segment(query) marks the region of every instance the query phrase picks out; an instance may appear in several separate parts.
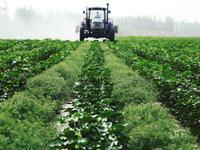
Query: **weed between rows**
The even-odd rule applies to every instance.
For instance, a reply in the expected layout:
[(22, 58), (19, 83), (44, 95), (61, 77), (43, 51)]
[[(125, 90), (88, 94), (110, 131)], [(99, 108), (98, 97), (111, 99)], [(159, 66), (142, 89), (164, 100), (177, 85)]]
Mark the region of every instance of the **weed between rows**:
[(121, 46), (117, 44), (107, 43), (114, 49), (116, 56), (124, 59), (127, 65), (133, 69), (137, 73), (149, 80), (159, 89), (160, 100), (164, 103), (182, 124), (184, 126), (190, 127), (193, 134), (199, 136), (200, 136), (200, 129), (199, 131), (200, 126), (199, 119), (200, 109), (199, 101), (200, 97), (199, 92), (200, 87), (198, 85), (199, 80), (190, 80), (192, 77), (192, 71), (185, 71), (184, 73), (180, 73), (176, 71), (172, 70), (171, 66), (168, 64), (160, 65), (154, 61), (153, 62), (147, 61), (143, 58), (136, 55), (128, 48)]
[[(59, 40), (58, 41), (54, 40), (45, 40), (42, 42), (44, 47), (40, 47), (39, 49), (34, 50), (30, 52), (26, 51), (18, 56), (14, 55), (11, 50), (7, 50), (3, 56), (0, 59), (1, 70), (0, 75), (0, 102), (5, 100), (12, 96), (13, 95), (15, 91), (19, 91), (23, 90), (27, 82), (27, 79), (41, 73), (43, 71), (50, 68), (54, 65), (57, 64), (70, 54), (72, 50), (74, 50), (78, 47), (80, 43), (78, 42), (62, 42), (62, 44), (58, 44)], [(45, 61), (40, 61), (40, 60), (44, 60)], [(39, 43), (36, 44), (40, 45)]]
[(127, 149), (134, 150), (147, 150), (160, 149), (170, 150), (181, 149), (185, 150), (194, 149), (198, 149), (198, 145), (196, 142), (196, 137), (192, 136), (188, 128), (184, 128), (180, 126), (179, 122), (170, 114), (168, 109), (163, 107), (162, 104), (156, 101), (158, 97), (158, 92), (155, 86), (148, 81), (137, 74), (127, 66), (125, 64), (125, 59), (120, 59), (114, 56), (114, 51), (108, 48), (106, 44), (102, 44), (102, 48), (106, 50), (104, 52), (105, 60), (105, 64), (107, 68), (111, 70), (111, 80), (114, 84), (112, 94), (114, 99), (119, 102), (119, 104), (122, 109), (123, 114), (120, 121), (121, 124), (128, 124), (123, 131), (124, 134), (131, 136), (130, 140), (126, 141)]
[[(86, 56), (85, 63), (82, 67), (82, 72), (78, 79), (81, 84), (73, 90), (78, 91), (78, 101), (73, 104), (74, 108), (66, 110), (71, 113), (65, 118), (69, 120), (69, 128), (67, 128), (54, 140), (49, 142), (49, 138), (55, 137), (56, 130), (50, 123), (58, 112), (64, 101), (70, 96), (74, 82), (77, 81), (77, 75), (83, 62), (83, 57), (87, 51), (87, 47), (74, 53), (73, 55), (67, 57), (65, 63), (59, 64), (37, 76), (28, 80), (25, 91), (15, 93), (13, 97), (4, 102), (0, 106), (1, 113), (0, 116), (0, 149), (49, 149), (49, 143), (53, 143), (51, 149), (57, 148), (79, 149), (127, 149), (134, 150), (141, 149), (146, 150), (155, 149), (159, 150), (164, 149), (197, 149), (196, 138), (191, 136), (188, 129), (181, 128), (176, 120), (170, 115), (168, 110), (161, 107), (155, 100), (155, 92), (150, 84), (123, 65), (124, 61), (120, 60), (115, 57), (111, 53), (107, 53), (108, 49), (104, 51), (99, 47), (99, 43), (95, 42), (91, 45), (89, 54)], [(118, 112), (122, 107), (124, 114)], [(124, 135), (133, 136), (130, 139)], [(128, 124), (125, 128), (122, 124)], [(64, 122), (61, 118), (57, 120)], [(66, 139), (61, 139), (61, 137), (66, 137)], [(86, 46), (90, 43), (85, 43)]]
[[(119, 123), (118, 116), (122, 115), (117, 111), (116, 102), (112, 99), (112, 95), (113, 85), (110, 81), (110, 71), (104, 67), (104, 61), (103, 52), (98, 42), (93, 42), (90, 47), (89, 52), (85, 59), (85, 63), (82, 67), (82, 72), (78, 79), (80, 85), (76, 86), (74, 90), (78, 92), (78, 101), (73, 102), (73, 108), (68, 108), (66, 111), (70, 113), (65, 117), (69, 122), (69, 127), (64, 129), (64, 131), (56, 138), (52, 142), (51, 146), (53, 149), (58, 148), (68, 148), (69, 150), (78, 149), (92, 149), (96, 150), (105, 149), (125, 149), (125, 143), (129, 138), (122, 133), (124, 126)], [(56, 120), (59, 120), (61, 123), (64, 122), (61, 118)]]
[(57, 130), (53, 121), (55, 117), (59, 114), (61, 107), (71, 94), (72, 93), (74, 84), (77, 80), (80, 69), (84, 62), (84, 58), (88, 50), (87, 48), (90, 43), (84, 43), (75, 51), (74, 51), (60, 63), (47, 70), (42, 72), (41, 74), (28, 79), (24, 91), (18, 92), (15, 93), (12, 98), (10, 98), (0, 104), (0, 150), (20, 150), (24, 149), (37, 150), (45, 150), (49, 149), (49, 140), (57, 135)]

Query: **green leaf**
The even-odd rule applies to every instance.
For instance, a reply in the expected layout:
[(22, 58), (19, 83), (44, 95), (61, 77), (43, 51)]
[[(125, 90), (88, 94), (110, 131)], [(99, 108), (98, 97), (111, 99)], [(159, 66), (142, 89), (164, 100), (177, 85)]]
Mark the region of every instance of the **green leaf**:
[(11, 55), (7, 54), (3, 57), (9, 58), (10, 56)]
[(65, 137), (67, 137), (69, 139), (75, 139), (76, 135), (76, 132), (72, 130), (70, 130), (66, 128), (65, 128), (63, 132)]

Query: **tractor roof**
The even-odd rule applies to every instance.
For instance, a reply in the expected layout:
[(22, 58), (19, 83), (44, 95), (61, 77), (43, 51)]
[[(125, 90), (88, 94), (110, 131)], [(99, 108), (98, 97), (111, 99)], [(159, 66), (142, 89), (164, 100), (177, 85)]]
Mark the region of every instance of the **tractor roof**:
[(106, 8), (102, 7), (89, 7), (88, 10), (106, 10)]

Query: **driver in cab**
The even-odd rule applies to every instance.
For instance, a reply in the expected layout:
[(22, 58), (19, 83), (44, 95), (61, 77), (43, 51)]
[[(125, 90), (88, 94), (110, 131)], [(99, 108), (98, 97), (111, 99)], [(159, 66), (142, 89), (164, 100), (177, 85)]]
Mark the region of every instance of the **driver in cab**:
[(96, 13), (98, 14), (94, 17), (96, 18), (100, 18), (99, 12)]

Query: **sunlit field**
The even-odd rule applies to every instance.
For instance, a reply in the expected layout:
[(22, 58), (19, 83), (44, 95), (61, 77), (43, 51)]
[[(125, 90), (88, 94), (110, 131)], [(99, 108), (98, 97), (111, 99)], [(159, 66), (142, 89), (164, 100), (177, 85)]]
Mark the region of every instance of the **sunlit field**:
[[(200, 38), (196, 37), (153, 37), (131, 36), (117, 36), (115, 42), (105, 41), (76, 41), (44, 39), (44, 40), (34, 39), (0, 39), (0, 149), (29, 149), (33, 150), (44, 149), (95, 149), (93, 150), (102, 149), (145, 150), (178, 149), (182, 150), (199, 149), (200, 121), (200, 83), (199, 79), (200, 69)], [(59, 118), (63, 105), (73, 106), (65, 110), (65, 115)], [(66, 125), (62, 131), (58, 131), (57, 123)]]

